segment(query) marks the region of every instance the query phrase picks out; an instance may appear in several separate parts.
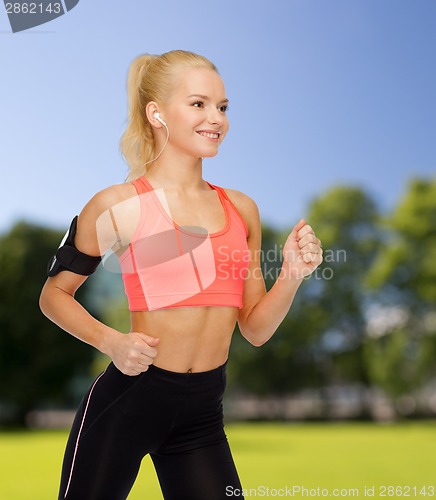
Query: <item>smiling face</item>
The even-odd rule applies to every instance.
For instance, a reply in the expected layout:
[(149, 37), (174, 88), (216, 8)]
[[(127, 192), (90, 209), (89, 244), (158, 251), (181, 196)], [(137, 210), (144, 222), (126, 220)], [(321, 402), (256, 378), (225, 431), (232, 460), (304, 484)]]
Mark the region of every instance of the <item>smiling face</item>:
[(195, 158), (215, 156), (218, 152), (219, 146), (227, 133), (229, 125), (226, 113), (228, 105), (223, 81), (216, 71), (206, 68), (190, 68), (182, 71), (177, 77), (177, 84), (169, 100), (162, 108), (161, 116), (166, 121), (169, 131), (169, 146), (180, 153), (191, 156)]

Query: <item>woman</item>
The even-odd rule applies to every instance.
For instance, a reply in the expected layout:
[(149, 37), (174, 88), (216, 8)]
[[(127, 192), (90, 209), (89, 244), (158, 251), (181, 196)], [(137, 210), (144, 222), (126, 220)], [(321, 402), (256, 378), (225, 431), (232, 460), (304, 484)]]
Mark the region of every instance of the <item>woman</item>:
[[(207, 58), (185, 51), (172, 51), (159, 56), (141, 55), (132, 62), (128, 78), (129, 122), (121, 141), (121, 148), (130, 168), (129, 182), (110, 187), (96, 194), (84, 208), (72, 226), (69, 237), (56, 253), (39, 303), (44, 314), (66, 331), (108, 355), (112, 360), (108, 367), (94, 382), (83, 399), (73, 424), (64, 459), (59, 498), (87, 500), (120, 500), (126, 498), (135, 480), (142, 459), (148, 452), (153, 461), (165, 499), (218, 500), (234, 496), (242, 497), (241, 486), (223, 427), (222, 399), (226, 381), (225, 371), (231, 337), (237, 320), (242, 335), (253, 345), (260, 346), (271, 337), (287, 313), (300, 284), (322, 261), (320, 242), (303, 219), (294, 227), (284, 246), (281, 273), (273, 287), (267, 292), (260, 268), (261, 230), (258, 210), (254, 201), (240, 191), (215, 186), (202, 179), (202, 160), (216, 155), (229, 127), (226, 113), (228, 105), (224, 85), (215, 66)], [(110, 251), (118, 256), (131, 312), (131, 332), (123, 334), (97, 321), (74, 298), (74, 294), (98, 264), (101, 256)]]

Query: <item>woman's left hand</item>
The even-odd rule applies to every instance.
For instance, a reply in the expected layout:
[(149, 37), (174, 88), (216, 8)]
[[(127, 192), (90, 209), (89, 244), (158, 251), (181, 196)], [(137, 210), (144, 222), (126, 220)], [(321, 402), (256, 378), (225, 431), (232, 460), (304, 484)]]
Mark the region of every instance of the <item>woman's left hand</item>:
[(323, 259), (322, 256), (323, 252), (321, 246), (321, 242), (316, 236), (311, 226), (307, 224), (304, 218), (298, 222), (289, 235), (283, 249), (283, 257), (284, 259), (282, 268), (284, 268), (285, 272), (289, 273), (289, 277), (296, 279), (302, 279), (312, 273), (321, 263)]

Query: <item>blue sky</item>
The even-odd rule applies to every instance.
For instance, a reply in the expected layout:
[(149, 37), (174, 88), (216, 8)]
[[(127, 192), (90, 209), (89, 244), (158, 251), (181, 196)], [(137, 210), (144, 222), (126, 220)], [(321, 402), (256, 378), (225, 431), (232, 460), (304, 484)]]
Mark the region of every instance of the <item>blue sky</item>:
[(279, 228), (290, 227), (305, 215), (310, 200), (336, 184), (360, 185), (375, 197), (385, 211), (393, 206), (412, 176), (433, 177), (436, 171), (436, 2), (432, 0), (290, 0), (213, 2), (130, 0), (126, 2), (90, 1), (81, 0), (75, 8), (52, 22), (13, 35), (3, 4), (0, 8), (0, 48), (1, 88), (0, 97), (1, 163), (0, 232), (21, 218), (65, 230), (72, 218), (95, 192), (124, 180), (127, 168), (119, 152), (119, 139), (125, 127), (127, 106), (125, 87), (129, 63), (140, 53), (161, 53), (178, 47), (204, 54), (216, 63), (224, 80), (230, 102), (230, 131), (217, 158), (204, 161), (203, 177), (211, 183), (242, 190), (257, 201), (262, 220)]

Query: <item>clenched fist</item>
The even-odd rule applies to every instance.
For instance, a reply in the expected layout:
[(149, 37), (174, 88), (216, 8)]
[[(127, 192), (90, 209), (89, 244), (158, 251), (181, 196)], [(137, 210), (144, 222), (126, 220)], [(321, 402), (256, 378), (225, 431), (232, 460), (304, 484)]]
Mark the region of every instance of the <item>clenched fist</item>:
[(159, 343), (159, 339), (140, 332), (133, 332), (126, 334), (122, 334), (118, 332), (118, 335), (112, 336), (107, 354), (111, 357), (114, 364), (120, 371), (126, 375), (133, 376), (137, 375), (148, 370), (149, 365), (153, 363), (153, 361), (157, 354), (157, 349), (154, 347)]
[(310, 274), (321, 264), (323, 251), (321, 247), (321, 242), (316, 236), (311, 226), (306, 223), (305, 219), (301, 219), (292, 230), (287, 239), (283, 250), (284, 266), (287, 266), (287, 270), (294, 279), (302, 279)]

